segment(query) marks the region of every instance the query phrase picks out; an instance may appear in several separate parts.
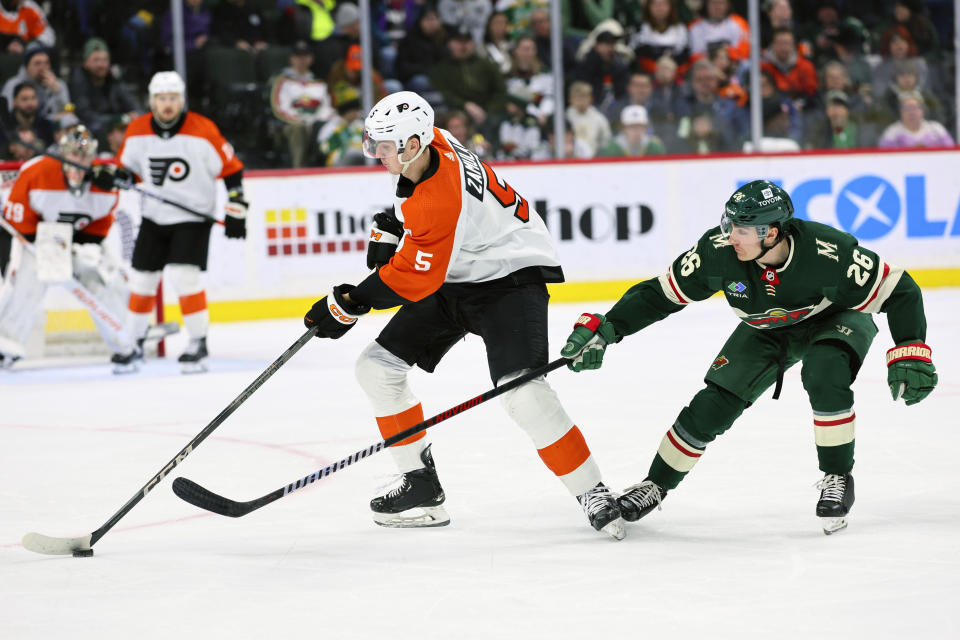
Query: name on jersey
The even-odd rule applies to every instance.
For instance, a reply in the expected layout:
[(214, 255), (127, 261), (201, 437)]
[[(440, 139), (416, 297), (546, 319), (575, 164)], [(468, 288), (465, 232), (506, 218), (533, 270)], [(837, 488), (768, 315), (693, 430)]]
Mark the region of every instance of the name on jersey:
[(450, 140), (451, 146), (459, 158), (464, 169), (465, 185), (466, 191), (479, 201), (483, 201), (484, 183), (484, 172), (479, 158), (472, 152)]
[(794, 324), (802, 320), (814, 309), (813, 305), (795, 310), (787, 310), (779, 308), (770, 309), (765, 312), (757, 314), (753, 314), (743, 317), (743, 321), (750, 325), (760, 329), (771, 328), (775, 326), (784, 326)]

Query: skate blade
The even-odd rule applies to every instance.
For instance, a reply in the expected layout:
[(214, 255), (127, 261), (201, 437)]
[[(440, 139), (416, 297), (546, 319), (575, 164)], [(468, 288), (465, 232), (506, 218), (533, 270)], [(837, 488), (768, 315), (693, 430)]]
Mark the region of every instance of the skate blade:
[(113, 364), (113, 374), (118, 375), (123, 375), (137, 373), (140, 369), (140, 362), (134, 362), (127, 364)]
[(421, 528), (447, 526), (450, 522), (450, 518), (442, 506), (436, 507), (419, 507), (395, 514), (373, 513), (373, 518), (376, 524), (384, 527), (395, 528)]
[(600, 529), (616, 540), (620, 540), (624, 539), (626, 530), (625, 529), (625, 521), (621, 518), (617, 518), (616, 520), (612, 521)]
[(822, 517), (820, 518), (823, 529), (824, 535), (830, 535), (844, 529), (849, 525), (845, 517)]
[(204, 373), (205, 373), (209, 370), (205, 359), (201, 361), (190, 363), (181, 363), (181, 373), (186, 375)]

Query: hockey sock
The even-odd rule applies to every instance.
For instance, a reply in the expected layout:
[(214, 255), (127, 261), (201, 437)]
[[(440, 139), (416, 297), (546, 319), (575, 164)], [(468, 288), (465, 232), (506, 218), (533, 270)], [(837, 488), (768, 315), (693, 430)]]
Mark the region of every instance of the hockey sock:
[(674, 489), (699, 460), (708, 444), (729, 428), (749, 404), (737, 396), (712, 382), (708, 382), (705, 388), (698, 392), (687, 407), (682, 409), (675, 423), (663, 438), (649, 472), (649, 478), (664, 489)]
[[(404, 473), (424, 467), (420, 456), (425, 444), (424, 439), (426, 431), (421, 432), (407, 438), (388, 448), (392, 455), (400, 473)], [(392, 415), (377, 417), (376, 419), (382, 438), (387, 439), (424, 420), (422, 405), (419, 403), (409, 409)]]
[[(539, 378), (504, 394), (501, 401), (508, 414), (530, 437), (544, 463), (564, 484), (572, 496), (578, 496), (593, 488), (602, 480), (600, 471), (581, 432), (564, 410), (556, 394), (544, 378)], [(503, 384), (525, 372), (519, 371), (499, 379), (498, 384)]]
[(851, 472), (854, 463), (855, 429), (856, 416), (852, 407), (846, 410), (835, 412), (813, 412), (814, 429), (815, 439), (820, 470), (826, 473), (842, 475)]
[(156, 301), (156, 293), (161, 275), (161, 271), (147, 272), (134, 270), (130, 275), (129, 320), (131, 335), (135, 340), (144, 336), (150, 324)]
[(538, 453), (544, 463), (564, 484), (572, 495), (578, 496), (593, 488), (600, 480), (600, 471), (579, 428), (575, 424), (558, 440), (544, 447), (538, 449)]
[(196, 293), (188, 295), (181, 295), (179, 301), (184, 324), (187, 332), (190, 338), (200, 338), (206, 336), (209, 324), (209, 314), (206, 300), (205, 291), (202, 290)]
[(804, 387), (808, 394), (813, 412), (814, 432), (820, 470), (826, 473), (842, 475), (851, 472), (854, 463), (855, 429), (856, 416), (853, 407), (853, 393), (851, 389), (856, 364), (848, 350), (834, 342), (827, 341), (813, 344), (804, 358), (801, 376)]

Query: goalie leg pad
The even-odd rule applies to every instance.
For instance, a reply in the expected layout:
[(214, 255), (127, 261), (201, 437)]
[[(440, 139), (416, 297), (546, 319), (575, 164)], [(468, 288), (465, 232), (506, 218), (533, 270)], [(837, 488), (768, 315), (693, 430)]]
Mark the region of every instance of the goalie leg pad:
[(43, 316), (42, 303), (46, 292), (47, 284), (39, 280), (34, 256), (23, 248), (20, 242), (12, 244), (10, 261), (6, 270), (6, 276), (0, 283), (0, 351), (9, 356), (20, 358), (25, 357), (25, 346), (33, 329)]
[[(544, 378), (538, 378), (504, 394), (501, 398), (501, 404), (508, 414), (530, 437), (545, 465), (564, 483), (571, 495), (578, 496), (595, 487), (601, 480), (600, 471), (581, 432), (563, 408), (555, 392)], [(523, 374), (529, 370), (522, 370), (505, 376), (497, 382), (501, 385)]]
[[(423, 420), (422, 406), (408, 385), (407, 374), (413, 367), (374, 341), (359, 355), (355, 368), (356, 379), (370, 400), (382, 435), (385, 439)], [(425, 445), (425, 431), (388, 448), (401, 473), (424, 467), (420, 457)]]

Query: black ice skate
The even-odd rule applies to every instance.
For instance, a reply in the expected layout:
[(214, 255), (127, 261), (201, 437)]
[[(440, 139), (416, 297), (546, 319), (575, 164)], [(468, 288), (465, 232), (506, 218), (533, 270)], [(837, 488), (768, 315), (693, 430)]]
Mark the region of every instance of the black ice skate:
[(638, 520), (646, 515), (655, 508), (659, 508), (668, 491), (664, 489), (647, 479), (636, 485), (629, 487), (617, 500), (623, 519), (630, 522)]
[(624, 539), (625, 534), (624, 523), (622, 519), (616, 498), (609, 488), (601, 482), (577, 498), (589, 521), (595, 530), (604, 532), (618, 540)]
[(18, 361), (21, 357), (0, 353), (0, 370), (5, 369), (11, 369), (16, 361)]
[(821, 489), (821, 495), (816, 507), (816, 515), (821, 518), (824, 533), (828, 535), (846, 528), (848, 523), (846, 517), (855, 501), (853, 476), (849, 474), (841, 475), (828, 473), (817, 483), (816, 488)]
[(140, 339), (131, 351), (123, 354), (117, 352), (111, 356), (111, 362), (113, 365), (113, 374), (123, 374), (134, 373), (138, 371), (144, 360), (143, 344), (144, 340)]
[(429, 444), (420, 456), (426, 467), (401, 474), (392, 489), (370, 501), (370, 505), (375, 522), (381, 526), (402, 528), (443, 526), (449, 524), (450, 519), (442, 505), (446, 499), (436, 471)]
[(207, 360), (208, 354), (205, 337), (200, 338), (191, 338), (186, 349), (178, 359), (181, 366), (181, 372), (185, 374), (198, 373), (202, 373), (207, 371)]

